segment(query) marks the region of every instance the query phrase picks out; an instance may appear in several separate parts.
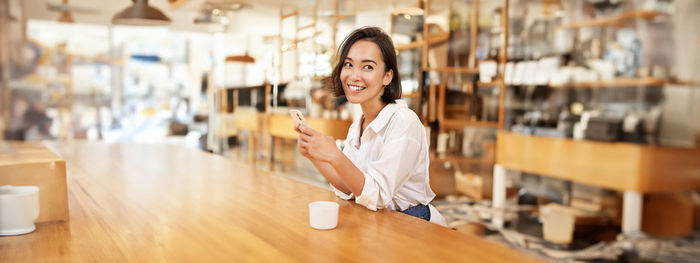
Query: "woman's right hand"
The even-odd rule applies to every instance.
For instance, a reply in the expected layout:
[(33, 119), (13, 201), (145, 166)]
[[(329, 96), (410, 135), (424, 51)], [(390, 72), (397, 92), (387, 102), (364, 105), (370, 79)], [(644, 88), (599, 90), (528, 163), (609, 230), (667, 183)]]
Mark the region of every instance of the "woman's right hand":
[[(297, 142), (297, 147), (298, 151), (302, 156), (307, 158), (313, 161), (312, 157), (309, 154), (308, 150), (305, 148), (301, 147), (301, 139), (302, 138), (298, 137)], [(302, 132), (302, 130), (300, 128), (301, 125), (305, 125), (301, 123), (296, 123), (294, 127), (294, 130), (299, 134), (303, 133)]]

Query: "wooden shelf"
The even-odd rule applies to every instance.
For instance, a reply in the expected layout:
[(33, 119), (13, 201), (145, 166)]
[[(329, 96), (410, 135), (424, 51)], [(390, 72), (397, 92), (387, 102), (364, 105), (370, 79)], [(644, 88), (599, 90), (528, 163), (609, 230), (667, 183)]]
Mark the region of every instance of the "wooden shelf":
[(421, 68), (422, 71), (443, 72), (448, 73), (464, 73), (475, 74), (479, 72), (480, 71), (476, 68), (456, 67), (440, 67), (436, 68)]
[[(429, 43), (430, 46), (443, 43), (449, 40), (449, 32), (445, 32), (443, 33), (436, 33), (428, 35), (428, 39)], [(423, 47), (425, 42), (423, 41), (415, 41), (410, 43), (404, 44), (396, 44), (395, 49), (399, 51)]]
[(305, 29), (307, 29), (314, 28), (316, 25), (316, 23), (312, 23), (305, 26), (302, 26), (297, 29), (297, 31), (301, 31)]
[(562, 25), (555, 28), (559, 30), (566, 29), (576, 29), (585, 27), (606, 26), (619, 26), (630, 20), (637, 19), (641, 19), (650, 20), (658, 16), (666, 14), (656, 11), (637, 10), (633, 11), (627, 12), (621, 14), (602, 17), (596, 18), (589, 20), (574, 23)]
[(236, 89), (242, 90), (243, 89), (252, 89), (265, 88), (266, 84), (262, 84), (264, 85), (250, 86), (227, 86), (218, 88), (221, 90)]
[(468, 111), (467, 106), (468, 105), (445, 105), (445, 110), (449, 112), (456, 111), (463, 112)]
[(399, 44), (395, 46), (396, 51), (400, 51), (412, 49), (419, 48), (423, 47), (424, 42), (422, 41), (415, 41), (410, 43), (404, 44)]
[(467, 157), (462, 155), (456, 154), (443, 154), (441, 155), (431, 151), (430, 156), (430, 160), (438, 160), (448, 162), (454, 162), (464, 164), (487, 164), (494, 165), (494, 160), (490, 160), (486, 158), (480, 157)]
[(295, 10), (291, 12), (286, 14), (283, 14), (280, 16), (282, 20), (288, 18), (296, 16), (298, 16), (298, 10)]
[(427, 38), (429, 42), (429, 45), (434, 45), (449, 41), (450, 32), (442, 32), (440, 33), (435, 33), (429, 34), (428, 33)]
[(605, 88), (628, 87), (651, 86), (679, 85), (687, 86), (691, 86), (695, 85), (691, 82), (686, 82), (672, 81), (667, 79), (649, 78), (617, 78), (617, 79), (606, 81), (584, 82), (564, 83), (560, 84), (550, 85), (550, 87), (557, 88), (566, 88), (570, 87), (577, 88)]
[(497, 145), (497, 163), (509, 169), (553, 177), (621, 191), (632, 190), (644, 193), (653, 192), (700, 189), (700, 149), (662, 147), (620, 142), (613, 143), (535, 136), (499, 131)]
[(498, 122), (480, 121), (455, 120), (444, 119), (442, 124), (444, 127), (451, 128), (475, 127), (479, 127), (498, 128)]
[(484, 87), (490, 87), (499, 86), (503, 84), (503, 81), (499, 79), (495, 80), (491, 81), (493, 82), (483, 82), (479, 81), (477, 82), (477, 86)]
[(334, 19), (337, 21), (347, 18), (355, 16), (355, 13), (349, 13), (345, 14), (340, 14), (335, 16)]

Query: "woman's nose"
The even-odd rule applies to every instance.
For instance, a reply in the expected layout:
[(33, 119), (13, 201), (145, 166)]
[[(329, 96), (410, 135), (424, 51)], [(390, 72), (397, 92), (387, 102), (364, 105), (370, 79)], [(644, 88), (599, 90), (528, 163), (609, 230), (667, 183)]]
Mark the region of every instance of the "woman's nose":
[(360, 77), (360, 70), (357, 69), (353, 67), (353, 68), (349, 70), (351, 70), (350, 74), (350, 78), (353, 80), (358, 80)]

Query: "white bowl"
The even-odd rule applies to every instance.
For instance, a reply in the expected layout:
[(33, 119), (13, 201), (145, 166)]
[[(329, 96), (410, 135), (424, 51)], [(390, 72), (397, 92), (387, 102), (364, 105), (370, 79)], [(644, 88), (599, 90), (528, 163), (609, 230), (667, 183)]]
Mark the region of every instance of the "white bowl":
[(35, 186), (0, 186), (0, 236), (17, 235), (29, 233), (35, 230), (34, 221), (38, 218), (39, 212), (39, 188)]
[(310, 226), (313, 228), (323, 230), (332, 229), (336, 227), (338, 222), (338, 216), (339, 206), (337, 203), (329, 201), (317, 201), (315, 202), (309, 203), (309, 214)]

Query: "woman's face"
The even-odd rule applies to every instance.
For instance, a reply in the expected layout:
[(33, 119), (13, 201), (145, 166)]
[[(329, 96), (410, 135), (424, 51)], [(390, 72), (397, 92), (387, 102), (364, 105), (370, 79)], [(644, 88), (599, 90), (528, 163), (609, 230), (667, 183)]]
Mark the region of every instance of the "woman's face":
[(381, 96), (384, 91), (384, 87), (390, 83), (393, 77), (393, 70), (385, 71), (386, 66), (381, 51), (376, 43), (366, 40), (359, 40), (351, 46), (343, 63), (340, 78), (345, 95), (350, 103), (359, 104), (381, 102)]

